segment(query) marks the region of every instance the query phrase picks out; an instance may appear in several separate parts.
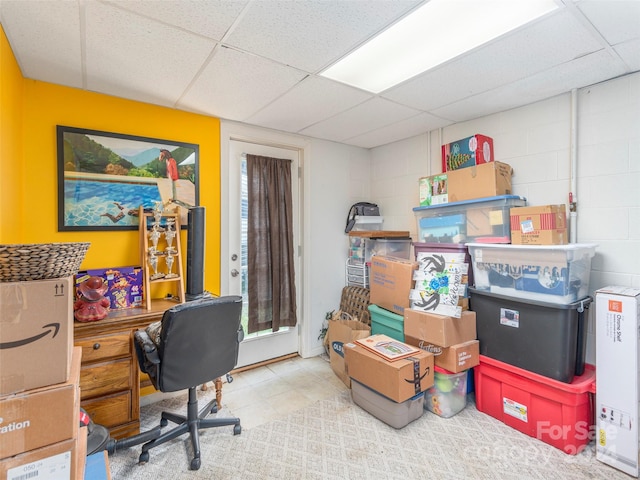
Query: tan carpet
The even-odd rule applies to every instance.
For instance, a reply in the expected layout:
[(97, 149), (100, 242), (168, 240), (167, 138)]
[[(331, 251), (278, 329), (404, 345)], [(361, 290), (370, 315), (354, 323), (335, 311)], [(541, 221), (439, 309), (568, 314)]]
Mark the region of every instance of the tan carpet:
[[(113, 480), (146, 479), (261, 479), (297, 480), (302, 479), (493, 479), (626, 479), (630, 477), (596, 460), (592, 443), (578, 456), (571, 456), (536, 439), (529, 437), (478, 411), (471, 401), (461, 413), (449, 419), (443, 419), (429, 412), (402, 429), (396, 430), (375, 418), (353, 403), (347, 391), (266, 424), (242, 431), (241, 435), (234, 436), (231, 427), (202, 431), (202, 467), (197, 471), (189, 471), (190, 445), (185, 436), (152, 450), (149, 463), (138, 465), (139, 446), (111, 455), (110, 460)], [(143, 430), (153, 427), (162, 409), (181, 411), (187, 396), (163, 401), (143, 408)], [(231, 413), (223, 409), (217, 415), (227, 416)]]

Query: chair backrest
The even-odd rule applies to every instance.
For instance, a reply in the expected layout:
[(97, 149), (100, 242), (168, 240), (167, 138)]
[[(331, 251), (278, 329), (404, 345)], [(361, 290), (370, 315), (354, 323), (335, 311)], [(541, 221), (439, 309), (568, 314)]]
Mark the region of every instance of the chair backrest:
[(163, 393), (185, 389), (205, 383), (230, 372), (237, 364), (239, 345), (244, 335), (241, 326), (242, 296), (223, 296), (191, 301), (181, 304), (166, 311), (163, 316), (158, 352), (161, 363), (157, 386)]

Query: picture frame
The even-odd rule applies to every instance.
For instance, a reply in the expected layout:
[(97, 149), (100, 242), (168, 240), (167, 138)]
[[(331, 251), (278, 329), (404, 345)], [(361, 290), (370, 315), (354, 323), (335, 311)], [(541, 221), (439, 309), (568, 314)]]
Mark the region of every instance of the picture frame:
[(57, 133), (58, 191), (58, 231), (138, 230), (139, 206), (151, 211), (159, 201), (169, 210), (179, 211), (181, 227), (186, 229), (189, 208), (199, 204), (199, 144), (58, 125)]

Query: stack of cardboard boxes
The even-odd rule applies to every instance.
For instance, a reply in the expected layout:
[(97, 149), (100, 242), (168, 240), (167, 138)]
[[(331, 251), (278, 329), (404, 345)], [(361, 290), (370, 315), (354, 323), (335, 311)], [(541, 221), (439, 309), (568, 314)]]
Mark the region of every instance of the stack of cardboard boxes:
[(79, 427), (80, 396), (79, 385), (82, 350), (73, 346), (73, 277), (46, 280), (0, 283), (0, 480), (23, 478), (50, 478), (75, 480), (83, 478), (86, 453), (86, 428)]

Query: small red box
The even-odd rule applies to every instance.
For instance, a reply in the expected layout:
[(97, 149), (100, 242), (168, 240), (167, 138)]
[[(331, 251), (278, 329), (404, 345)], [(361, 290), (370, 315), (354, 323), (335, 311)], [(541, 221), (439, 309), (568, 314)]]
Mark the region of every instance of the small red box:
[(584, 374), (576, 377), (571, 383), (565, 383), (480, 355), (480, 364), (474, 367), (476, 406), (478, 411), (485, 413), (522, 432), (562, 450), (568, 454), (574, 455), (582, 451), (594, 436), (593, 405), (590, 396), (595, 393), (595, 367), (586, 364)]

